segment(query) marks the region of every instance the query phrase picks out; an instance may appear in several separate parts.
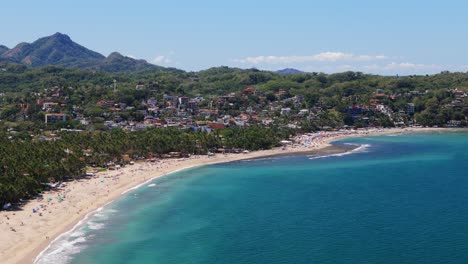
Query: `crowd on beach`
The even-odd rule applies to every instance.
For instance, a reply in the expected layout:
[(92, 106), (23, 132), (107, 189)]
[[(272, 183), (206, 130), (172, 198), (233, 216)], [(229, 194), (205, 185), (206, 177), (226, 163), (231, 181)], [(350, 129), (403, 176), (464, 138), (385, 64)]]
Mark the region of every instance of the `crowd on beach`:
[[(107, 171), (99, 173), (94, 172), (90, 174), (91, 178), (96, 180), (92, 184), (97, 185), (92, 187), (93, 191), (86, 194), (93, 197), (107, 196), (120, 182), (121, 177), (131, 178), (133, 182), (143, 180), (136, 176), (143, 174), (146, 175), (148, 171), (154, 172), (171, 169), (176, 164), (185, 162), (191, 160), (210, 159), (210, 157), (195, 155), (188, 158), (172, 159), (155, 159), (145, 163), (145, 166), (129, 166), (125, 169), (119, 168), (114, 171)], [(75, 210), (77, 215), (84, 210), (88, 209), (92, 204), (80, 209), (73, 210), (72, 207), (77, 207), (75, 199), (69, 203), (69, 198), (76, 198), (75, 192), (76, 185), (64, 183), (60, 183), (50, 191), (38, 196), (36, 200), (37, 202), (30, 210), (29, 217), (37, 216), (41, 218), (45, 214), (52, 214), (54, 210), (66, 210), (68, 214)], [(349, 136), (383, 132), (389, 130), (377, 129), (369, 130), (346, 130), (300, 134), (294, 137), (290, 142), (293, 148), (282, 148), (283, 153), (293, 151), (298, 148), (310, 148), (312, 149), (319, 148), (331, 140)], [(9, 225), (11, 231), (16, 232), (19, 227), (24, 226), (23, 220), (20, 225), (12, 223), (7, 215), (15, 215), (15, 213), (4, 212), (0, 212), (4, 217), (0, 221), (0, 227), (3, 225)], [(77, 180), (83, 189), (90, 185), (91, 182), (83, 179)], [(145, 182), (150, 176), (142, 177)], [(66, 205), (59, 206), (62, 202)], [(222, 156), (227, 156), (227, 153)], [(168, 173), (167, 170), (164, 174)]]
[(307, 147), (317, 148), (323, 145), (327, 141), (331, 139), (337, 139), (342, 137), (346, 137), (360, 135), (365, 135), (384, 132), (389, 130), (379, 129), (372, 129), (370, 130), (343, 130), (327, 132), (321, 132), (301, 134), (296, 136), (292, 141), (294, 146)]
[[(107, 171), (100, 173), (93, 172), (89, 175), (94, 179), (99, 179), (98, 182), (101, 188), (95, 188), (95, 191), (89, 193), (89, 195), (98, 197), (102, 195), (107, 196), (112, 189), (114, 185), (118, 184), (120, 177), (125, 176), (137, 180), (135, 176), (147, 170), (155, 171), (167, 169), (175, 163), (181, 163), (188, 160), (199, 160), (207, 157), (196, 155), (187, 158), (160, 160), (152, 160), (146, 163), (146, 169), (142, 167), (134, 167), (124, 171), (120, 167), (115, 171)], [(70, 187), (65, 183), (61, 183), (53, 187), (52, 191), (39, 195), (36, 199), (38, 203), (31, 210), (30, 218), (36, 215), (40, 217), (47, 213), (51, 215), (54, 210), (58, 209), (58, 204), (64, 202), (69, 196), (73, 197), (72, 192), (75, 187)], [(323, 132), (300, 134), (293, 138), (291, 142), (294, 147), (318, 148), (331, 139), (353, 135), (360, 135), (364, 134), (381, 132), (384, 130), (374, 129), (372, 130), (344, 130), (328, 132)], [(0, 225), (10, 225), (8, 214), (4, 213), (4, 220), (0, 220)], [(83, 188), (88, 184), (85, 180), (78, 180)], [(283, 151), (291, 151), (291, 149), (283, 148)], [(16, 228), (11, 227), (10, 230), (16, 232)], [(78, 214), (83, 210), (77, 210), (76, 213)], [(20, 226), (25, 226), (22, 221)], [(71, 207), (75, 207), (72, 203)], [(146, 177), (142, 180), (146, 180)]]
[(182, 160), (157, 160), (153, 162), (138, 163), (134, 165), (112, 171), (111, 170), (97, 173), (90, 173), (88, 179), (79, 179), (64, 183), (53, 185), (50, 190), (45, 192), (34, 199), (29, 201), (18, 210), (12, 207), (7, 210), (0, 211), (0, 230), (3, 234), (0, 240), (0, 256), (20, 250), (13, 250), (19, 242), (33, 239), (35, 241), (49, 241), (54, 237), (53, 229), (69, 219), (79, 218), (93, 209), (103, 204), (103, 202), (117, 196), (132, 186), (156, 176), (165, 174), (173, 170), (177, 163), (182, 163)]
[(187, 158), (154, 160), (149, 162), (139, 162), (118, 169), (96, 173), (92, 173), (88, 179), (80, 179), (58, 185), (55, 189), (44, 193), (36, 199), (28, 202), (19, 211), (0, 211), (0, 231), (2, 235), (0, 242), (0, 252), (2, 256), (7, 255), (11, 257), (21, 250), (27, 251), (29, 241), (41, 241), (49, 243), (52, 238), (57, 235), (58, 227), (63, 225), (62, 229), (81, 218), (89, 212), (117, 197), (132, 187), (140, 185), (155, 177), (162, 176), (180, 169), (216, 162), (223, 162), (291, 152), (306, 151), (320, 148), (326, 146), (330, 141), (342, 138), (386, 132), (403, 132), (403, 130), (373, 129), (371, 130), (348, 130), (312, 133), (298, 135), (291, 139), (291, 146), (271, 150), (240, 154), (226, 154), (211, 156), (192, 156)]

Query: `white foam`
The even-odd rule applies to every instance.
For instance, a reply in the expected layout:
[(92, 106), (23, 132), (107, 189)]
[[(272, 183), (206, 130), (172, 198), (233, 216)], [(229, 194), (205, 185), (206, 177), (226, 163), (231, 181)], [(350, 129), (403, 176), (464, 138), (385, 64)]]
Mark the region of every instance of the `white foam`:
[[(45, 263), (63, 264), (67, 263), (71, 260), (71, 256), (81, 251), (84, 247), (84, 245), (77, 245), (77, 243), (82, 243), (86, 241), (85, 233), (81, 230), (77, 229), (83, 226), (84, 222), (92, 215), (97, 215), (99, 216), (104, 207), (114, 202), (114, 200), (111, 200), (103, 206), (89, 213), (82, 219), (71, 229), (55, 238), (35, 259), (33, 263), (36, 264), (47, 264)], [(178, 172), (186, 169), (205, 166), (208, 165), (220, 163), (221, 162), (211, 162), (205, 164), (185, 167), (152, 178), (136, 186), (122, 192), (122, 195), (139, 188), (149, 183), (157, 178)], [(72, 237), (79, 237), (71, 242), (66, 239)], [(117, 212), (117, 211), (110, 209), (106, 212)]]
[(148, 187), (152, 187), (156, 186), (156, 184), (149, 184)]
[(90, 221), (87, 223), (87, 227), (91, 230), (97, 230), (101, 229), (105, 227), (105, 223), (102, 223)]
[[(86, 234), (83, 228), (85, 222), (91, 215), (100, 214), (104, 207), (113, 202), (113, 200), (103, 206), (85, 215), (85, 217), (78, 222), (73, 228), (55, 238), (35, 259), (33, 263), (36, 264), (46, 264), (50, 263), (59, 264), (63, 264), (67, 263), (71, 260), (71, 256), (75, 254), (80, 252), (85, 246), (83, 244), (86, 240)], [(116, 210), (110, 209), (109, 212), (116, 212)]]
[(216, 162), (211, 162), (213, 163), (208, 163), (200, 165), (190, 166), (184, 167), (177, 170), (171, 171), (171, 172), (160, 175), (153, 177), (146, 181), (138, 185), (124, 191), (120, 194), (122, 195), (134, 190), (138, 189), (143, 186), (158, 178), (172, 174), (187, 169), (192, 168), (199, 167), (203, 166), (218, 163)]
[(271, 160), (277, 160), (280, 158), (270, 157), (265, 157), (263, 158), (256, 158), (250, 159), (238, 160), (241, 162), (249, 162), (256, 161)]
[(107, 210), (97, 212), (93, 215), (93, 219), (97, 219), (97, 220), (101, 221), (109, 219), (110, 215), (114, 214), (114, 213), (118, 212), (117, 210), (113, 209), (105, 209)]
[(54, 245), (49, 248), (47, 254), (43, 254), (40, 259), (37, 260), (33, 263), (40, 264), (47, 264), (51, 263), (58, 264), (63, 264), (67, 263), (71, 260), (71, 256), (79, 252), (85, 248), (83, 244), (87, 240), (85, 236), (80, 236), (73, 239), (62, 238), (54, 243)]
[[(332, 154), (328, 155), (318, 156), (309, 156), (310, 161), (311, 160), (315, 159), (319, 159), (331, 157), (341, 157), (347, 155), (358, 153), (364, 153), (372, 146), (369, 144), (365, 144), (361, 145), (357, 145), (360, 146), (350, 151), (345, 152), (341, 153)], [(358, 144), (346, 143), (344, 144), (349, 145), (356, 145)]]
[(85, 232), (82, 230), (78, 230), (74, 232), (69, 235), (71, 237), (80, 237), (85, 236)]

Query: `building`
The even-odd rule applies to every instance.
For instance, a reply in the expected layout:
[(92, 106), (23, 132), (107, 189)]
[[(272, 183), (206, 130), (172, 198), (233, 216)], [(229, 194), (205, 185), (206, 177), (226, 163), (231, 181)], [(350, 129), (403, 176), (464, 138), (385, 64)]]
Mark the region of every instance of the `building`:
[(281, 115), (285, 115), (286, 116), (290, 115), (291, 111), (291, 108), (281, 108)]
[(265, 96), (265, 92), (261, 90), (255, 89), (254, 91), (254, 95), (257, 96), (262, 97), (260, 96)]
[(415, 105), (412, 103), (408, 103), (406, 107), (406, 114), (410, 115), (414, 114), (415, 110)]
[(190, 100), (186, 103), (188, 104), (186, 106), (188, 110), (189, 108), (192, 112), (197, 110), (197, 106), (198, 106), (197, 102), (194, 100)]
[(43, 102), (42, 110), (49, 110), (54, 107), (58, 106), (58, 103), (54, 102), (45, 102), (44, 104)]
[(109, 100), (100, 100), (102, 101), (97, 102), (97, 106), (104, 107), (111, 107), (115, 105), (116, 103), (115, 101)]
[(227, 95), (225, 96), (221, 96), (218, 98), (218, 102), (219, 104), (223, 104), (229, 102), (234, 102), (236, 98), (234, 97), (236, 96), (231, 95)]
[(286, 99), (288, 96), (288, 92), (285, 90), (284, 89), (280, 89), (278, 92), (278, 93), (275, 94), (276, 98), (280, 99), (281, 100)]
[(462, 123), (461, 121), (457, 120), (451, 120), (447, 122), (447, 127), (460, 127)]
[(348, 107), (347, 112), (350, 116), (351, 115), (353, 121), (356, 121), (359, 117), (359, 116), (364, 114), (367, 112), (367, 108), (365, 106), (361, 105), (353, 105)]
[(49, 123), (59, 122), (66, 121), (66, 114), (46, 114), (45, 117), (45, 122), (46, 124)]
[(146, 103), (151, 106), (156, 106), (158, 102), (157, 101), (155, 98), (149, 98)]
[(213, 122), (211, 123), (210, 124), (209, 122), (208, 127), (213, 130), (216, 129), (222, 129), (226, 128), (225, 124), (221, 123), (217, 123)]
[(184, 106), (188, 103), (189, 99), (188, 97), (182, 96), (183, 97), (178, 97), (178, 103), (179, 105), (183, 105)]
[(242, 93), (243, 96), (252, 95), (254, 94), (255, 90), (255, 88), (253, 87), (247, 87), (249, 88), (245, 88)]

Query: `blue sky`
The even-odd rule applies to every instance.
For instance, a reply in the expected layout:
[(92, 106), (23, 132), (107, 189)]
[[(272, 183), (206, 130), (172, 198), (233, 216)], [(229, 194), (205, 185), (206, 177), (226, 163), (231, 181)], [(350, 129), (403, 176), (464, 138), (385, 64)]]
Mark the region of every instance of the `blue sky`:
[(398, 74), (417, 74), (436, 73), (444, 70), (468, 72), (468, 15), (468, 1), (419, 1), (405, 0), (381, 1), (355, 0), (351, 1), (339, 0), (316, 1), (312, 0), (267, 1), (261, 0), (216, 1), (212, 0), (131, 1), (85, 0), (76, 1), (68, 0), (26, 0), (1, 3), (0, 30), (0, 43), (11, 48), (20, 42), (31, 42), (40, 37), (59, 32), (66, 33), (75, 41), (106, 56), (114, 51), (160, 65), (180, 68), (186, 70), (197, 70), (224, 65), (245, 68), (255, 67), (261, 69), (274, 70), (290, 67), (313, 72), (337, 72), (352, 70), (389, 75)]

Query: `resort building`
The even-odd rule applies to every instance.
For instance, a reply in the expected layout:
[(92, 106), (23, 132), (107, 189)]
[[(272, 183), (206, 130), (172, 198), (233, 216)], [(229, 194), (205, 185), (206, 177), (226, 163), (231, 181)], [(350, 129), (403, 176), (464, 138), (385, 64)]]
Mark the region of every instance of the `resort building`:
[(46, 114), (45, 117), (45, 123), (52, 123), (57, 122), (66, 121), (66, 114)]
[(408, 103), (406, 109), (406, 113), (409, 115), (411, 115), (415, 113), (415, 105), (412, 103)]

